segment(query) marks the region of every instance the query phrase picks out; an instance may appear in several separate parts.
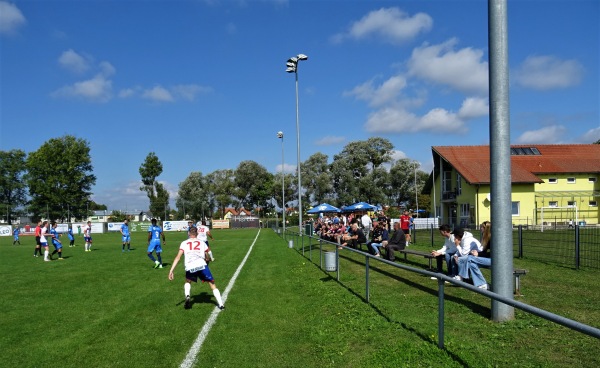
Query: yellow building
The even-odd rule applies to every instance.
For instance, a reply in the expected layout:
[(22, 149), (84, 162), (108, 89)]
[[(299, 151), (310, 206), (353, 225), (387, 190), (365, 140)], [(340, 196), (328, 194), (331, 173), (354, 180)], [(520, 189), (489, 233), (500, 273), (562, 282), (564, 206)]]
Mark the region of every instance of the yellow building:
[[(511, 145), (512, 220), (514, 225), (572, 224), (598, 225), (600, 216), (600, 208), (597, 203), (600, 199), (600, 144), (578, 145)], [(447, 223), (462, 227), (474, 227), (484, 221), (490, 221), (490, 211), (493, 207), (493, 199), (490, 194), (490, 155), (489, 146), (434, 146), (432, 149), (434, 168), (428, 190), (432, 200), (431, 213), (440, 218), (440, 223)]]

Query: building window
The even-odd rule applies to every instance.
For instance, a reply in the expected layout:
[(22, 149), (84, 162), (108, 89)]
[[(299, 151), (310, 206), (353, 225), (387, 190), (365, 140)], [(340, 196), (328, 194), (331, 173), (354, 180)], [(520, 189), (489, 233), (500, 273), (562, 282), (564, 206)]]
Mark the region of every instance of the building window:
[(558, 207), (558, 202), (556, 201), (550, 201), (549, 203), (549, 207)]
[(558, 181), (557, 178), (549, 178), (548, 181), (549, 184), (557, 184)]
[(597, 201), (589, 201), (589, 206), (592, 207), (597, 207)]
[(463, 218), (468, 218), (470, 215), (470, 209), (469, 204), (460, 204), (460, 217)]
[(574, 201), (568, 201), (567, 204), (568, 207), (574, 207), (576, 206), (576, 202)]
[(451, 184), (451, 176), (452, 172), (450, 171), (444, 171), (443, 176), (443, 192), (451, 192), (452, 189)]
[(588, 178), (588, 181), (592, 183), (594, 183), (598, 180), (597, 179), (596, 177), (592, 177)]
[(456, 181), (456, 185), (457, 195), (461, 195), (462, 191), (462, 185), (461, 187), (462, 178), (460, 174), (458, 172), (457, 174)]
[(575, 184), (576, 182), (576, 178), (572, 177), (568, 177), (567, 179), (567, 183), (571, 184)]
[(513, 201), (512, 204), (512, 216), (519, 216), (520, 214), (520, 202), (518, 201)]

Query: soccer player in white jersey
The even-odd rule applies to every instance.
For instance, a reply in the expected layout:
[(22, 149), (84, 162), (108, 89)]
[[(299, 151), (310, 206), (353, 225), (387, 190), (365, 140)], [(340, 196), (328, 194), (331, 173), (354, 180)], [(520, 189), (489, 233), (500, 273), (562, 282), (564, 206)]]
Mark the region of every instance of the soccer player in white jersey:
[(190, 228), (190, 238), (181, 243), (179, 249), (178, 253), (173, 262), (168, 276), (169, 280), (174, 280), (174, 271), (182, 255), (184, 255), (184, 263), (186, 274), (185, 273), (186, 280), (184, 287), (185, 302), (184, 309), (190, 309), (192, 304), (190, 296), (191, 292), (191, 282), (197, 282), (198, 277), (202, 282), (208, 282), (217, 301), (219, 309), (225, 309), (220, 292), (216, 286), (214, 279), (208, 267), (208, 253), (210, 250), (205, 242), (197, 238), (198, 232), (197, 228)]
[[(206, 226), (206, 222), (207, 221), (203, 220), (200, 223), (199, 221), (196, 227), (197, 227), (198, 233), (197, 237), (200, 241), (204, 241), (207, 245), (209, 248), (208, 238), (209, 236), (211, 240), (215, 240), (214, 239), (212, 235), (208, 226)], [(209, 251), (209, 256), (211, 261), (215, 260), (213, 256), (212, 251)]]
[(91, 221), (88, 221), (86, 225), (83, 228), (83, 233), (85, 245), (85, 251), (87, 252), (91, 252), (92, 240), (91, 232), (92, 230)]

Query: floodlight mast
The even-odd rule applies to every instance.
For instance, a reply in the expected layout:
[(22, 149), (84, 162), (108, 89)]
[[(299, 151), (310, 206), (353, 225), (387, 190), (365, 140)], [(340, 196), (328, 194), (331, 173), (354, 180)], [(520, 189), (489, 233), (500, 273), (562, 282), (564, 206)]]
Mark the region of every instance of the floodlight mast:
[(282, 218), (283, 224), (283, 236), (285, 237), (286, 224), (285, 221), (285, 215), (286, 210), (285, 205), (285, 186), (284, 165), (284, 145), (283, 141), (284, 135), (282, 131), (277, 132), (277, 138), (281, 139), (282, 157), (281, 176), (282, 174), (282, 208), (283, 220)]
[(295, 74), (295, 82), (296, 104), (296, 122), (297, 144), (297, 165), (298, 187), (298, 194), (299, 232), (301, 235), (303, 230), (302, 221), (302, 202), (301, 198), (302, 194), (301, 175), (300, 147), (300, 139), (299, 116), (298, 84), (298, 61), (308, 60), (308, 56), (304, 54), (298, 54), (297, 56), (289, 58), (286, 63), (286, 72)]

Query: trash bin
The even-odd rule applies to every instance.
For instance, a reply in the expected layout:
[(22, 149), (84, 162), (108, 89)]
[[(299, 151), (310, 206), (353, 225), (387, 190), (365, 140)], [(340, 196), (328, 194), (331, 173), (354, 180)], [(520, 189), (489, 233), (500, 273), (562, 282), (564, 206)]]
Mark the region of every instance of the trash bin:
[(313, 223), (311, 222), (305, 224), (305, 234), (311, 236), (313, 235)]
[(334, 252), (326, 252), (324, 253), (325, 261), (325, 271), (336, 271), (336, 253)]
[(579, 224), (580, 228), (582, 226), (585, 226), (586, 222), (584, 221), (580, 221)]
[(294, 245), (293, 240), (289, 240), (288, 246), (290, 249), (294, 247)]

